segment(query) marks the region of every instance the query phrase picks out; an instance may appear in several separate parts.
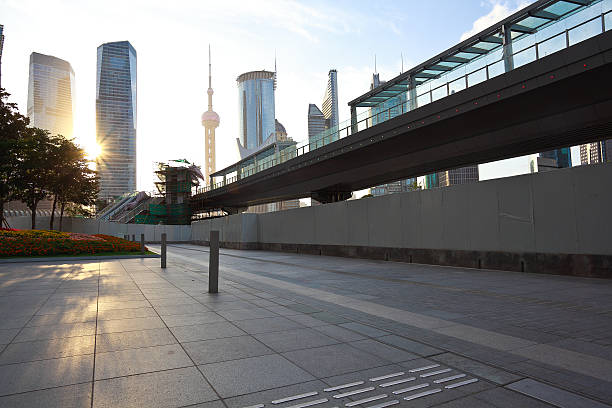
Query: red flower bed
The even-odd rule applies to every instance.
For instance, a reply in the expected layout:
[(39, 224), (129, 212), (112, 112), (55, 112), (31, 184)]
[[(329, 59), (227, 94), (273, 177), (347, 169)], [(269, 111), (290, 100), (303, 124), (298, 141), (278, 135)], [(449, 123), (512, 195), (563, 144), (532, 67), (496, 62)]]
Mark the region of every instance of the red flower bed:
[(18, 231), (12, 230), (0, 230), (0, 257), (36, 256), (71, 255), (89, 255), (108, 252), (140, 252), (140, 244), (115, 237), (102, 234), (89, 235), (85, 234), (67, 233), (54, 231), (26, 230)]

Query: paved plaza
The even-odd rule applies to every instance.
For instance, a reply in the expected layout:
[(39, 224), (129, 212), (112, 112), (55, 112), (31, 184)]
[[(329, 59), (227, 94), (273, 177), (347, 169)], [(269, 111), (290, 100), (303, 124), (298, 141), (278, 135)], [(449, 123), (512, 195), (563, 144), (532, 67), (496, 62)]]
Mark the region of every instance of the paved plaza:
[(167, 269), (161, 270), (158, 259), (138, 259), (92, 262), (0, 264), (0, 407), (125, 407), (275, 408), (388, 407), (608, 407), (612, 400), (612, 282), (606, 280), (467, 269), (257, 251), (220, 250), (220, 294), (208, 295), (208, 248), (191, 245), (169, 246)]

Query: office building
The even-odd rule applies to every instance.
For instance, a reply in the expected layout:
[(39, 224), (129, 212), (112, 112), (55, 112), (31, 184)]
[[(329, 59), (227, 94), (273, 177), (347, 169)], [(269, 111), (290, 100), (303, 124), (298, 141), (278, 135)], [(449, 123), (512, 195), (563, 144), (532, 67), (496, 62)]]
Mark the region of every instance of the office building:
[(328, 74), (328, 80), (322, 104), (322, 112), (326, 121), (326, 128), (337, 130), (339, 122), (338, 111), (338, 95), (337, 76), (337, 72), (335, 69), (331, 69)]
[(213, 111), (212, 102), (212, 96), (214, 92), (212, 88), (211, 71), (211, 63), (210, 46), (209, 49), (209, 86), (207, 91), (208, 97), (208, 110), (202, 114), (201, 119), (202, 125), (205, 129), (205, 161), (203, 167), (203, 171), (205, 179), (205, 183), (210, 183), (210, 174), (214, 173), (216, 166), (215, 134), (215, 129), (219, 126), (220, 118), (218, 114)]
[(416, 178), (410, 178), (408, 179), (400, 180), (393, 182), (384, 184), (374, 187), (370, 188), (370, 194), (373, 196), (380, 196), (388, 194), (400, 193), (405, 192), (414, 191), (419, 189), (416, 184), (417, 182)]
[(455, 185), (465, 184), (479, 181), (479, 172), (478, 165), (473, 165), (464, 167), (438, 172), (439, 187), (443, 187)]
[(240, 134), (239, 143), (243, 149), (240, 150), (242, 158), (251, 153), (264, 143), (266, 139), (275, 133), (275, 101), (274, 94), (276, 86), (276, 73), (268, 71), (252, 71), (240, 75), (237, 79), (239, 95), (239, 124)]
[(100, 180), (100, 198), (108, 200), (128, 192), (136, 191), (136, 171), (137, 87), (137, 54), (133, 46), (127, 41), (101, 44), (97, 50), (96, 105), (96, 139), (101, 148), (101, 153), (98, 157), (97, 164)]
[(27, 107), (27, 115), (30, 120), (30, 125), (36, 127), (48, 130), (51, 134), (60, 134), (68, 138), (73, 138), (73, 120), (75, 97), (75, 77), (73, 69), (68, 62), (58, 58), (33, 52), (30, 56)]
[(309, 143), (313, 144), (322, 135), (326, 128), (326, 121), (325, 117), (319, 108), (314, 104), (309, 104), (308, 113), (308, 133)]
[(585, 144), (580, 145), (580, 159), (582, 165), (591, 164), (603, 163), (607, 162), (612, 161), (612, 138), (607, 140), (601, 141)]

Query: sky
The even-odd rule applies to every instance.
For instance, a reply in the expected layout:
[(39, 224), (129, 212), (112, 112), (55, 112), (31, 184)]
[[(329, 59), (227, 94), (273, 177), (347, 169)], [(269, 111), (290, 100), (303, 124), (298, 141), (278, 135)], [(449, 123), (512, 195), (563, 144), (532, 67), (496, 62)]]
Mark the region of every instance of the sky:
[[(256, 70), (273, 70), (276, 57), (278, 81), (275, 99), (276, 117), (286, 128), (289, 136), (298, 141), (307, 140), (307, 111), (309, 102), (321, 106), (329, 69), (338, 70), (339, 107), (340, 121), (350, 119), (348, 102), (369, 90), (375, 54), (381, 79), (391, 79), (402, 71), (411, 68), (532, 2), (521, 0), (411, 0), (378, 2), (366, 1), (331, 1), (251, 0), (227, 2), (195, 0), (104, 0), (0, 0), (0, 24), (4, 24), (5, 40), (2, 61), (2, 83), (22, 112), (26, 114), (29, 54), (34, 51), (67, 60), (75, 71), (76, 89), (75, 136), (80, 144), (90, 151), (95, 151), (95, 110), (96, 48), (104, 42), (128, 40), (137, 50), (137, 183), (140, 190), (153, 191), (154, 162), (183, 158), (200, 165), (204, 160), (204, 131), (199, 118), (207, 108), (208, 68), (208, 44), (212, 51), (213, 108), (220, 116), (220, 125), (216, 132), (217, 170), (239, 160), (236, 142), (238, 135), (238, 95), (236, 79), (241, 73)], [(480, 165), (480, 180), (528, 173), (528, 158), (523, 157)], [(578, 156), (574, 148), (573, 161)]]

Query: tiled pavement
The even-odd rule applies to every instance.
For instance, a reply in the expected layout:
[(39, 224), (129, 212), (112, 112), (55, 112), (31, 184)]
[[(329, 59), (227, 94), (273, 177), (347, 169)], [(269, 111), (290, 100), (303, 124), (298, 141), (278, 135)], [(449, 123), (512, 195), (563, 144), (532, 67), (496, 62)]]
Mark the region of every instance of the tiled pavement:
[(177, 407), (236, 408), (253, 406), (269, 408), (386, 407), (605, 407), (612, 399), (612, 286), (610, 281), (473, 270), (263, 252), (222, 250), (220, 294), (207, 295), (207, 248), (192, 246), (170, 247), (168, 269), (161, 270), (157, 259), (55, 264), (0, 264), (0, 407)]

